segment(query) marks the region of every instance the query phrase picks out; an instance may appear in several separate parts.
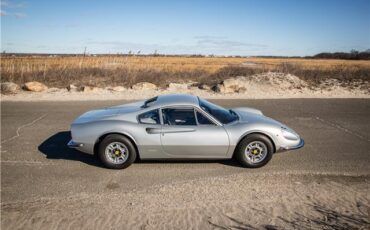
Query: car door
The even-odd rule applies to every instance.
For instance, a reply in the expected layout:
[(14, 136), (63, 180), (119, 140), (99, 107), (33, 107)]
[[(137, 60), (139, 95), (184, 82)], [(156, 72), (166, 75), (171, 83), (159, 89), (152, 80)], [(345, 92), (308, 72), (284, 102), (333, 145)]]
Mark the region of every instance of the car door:
[(193, 107), (168, 107), (161, 110), (163, 124), (161, 132), (161, 143), (164, 152), (172, 157), (179, 158), (225, 158), (229, 147), (229, 141), (228, 136), (223, 126), (218, 125), (209, 119), (207, 115), (198, 110)]
[(160, 140), (161, 131), (162, 127), (160, 119), (160, 114), (159, 109), (155, 109), (143, 113), (138, 115), (137, 119), (139, 124), (138, 123), (138, 128), (136, 131), (136, 138), (139, 143), (138, 146), (141, 158), (146, 159), (163, 158), (164, 155)]

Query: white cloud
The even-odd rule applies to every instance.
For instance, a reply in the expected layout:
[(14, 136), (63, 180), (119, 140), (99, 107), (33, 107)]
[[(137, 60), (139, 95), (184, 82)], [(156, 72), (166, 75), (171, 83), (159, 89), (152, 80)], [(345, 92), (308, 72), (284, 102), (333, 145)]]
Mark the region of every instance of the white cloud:
[(16, 12), (18, 13), (13, 13), (13, 15), (17, 18), (23, 18), (28, 16), (24, 13), (22, 13)]
[[(2, 0), (1, 3), (1, 8), (2, 8), (0, 12), (1, 12), (1, 16), (13, 16), (17, 18), (23, 18), (27, 16), (25, 13), (21, 12), (12, 12), (13, 9), (21, 9), (26, 7), (26, 3), (24, 2), (15, 2), (4, 0)], [(7, 11), (3, 10), (6, 9)]]
[(89, 46), (91, 50), (99, 50), (99, 52), (105, 53), (109, 51), (114, 52), (126, 52), (131, 51), (136, 52), (139, 50), (144, 54), (150, 54), (156, 51), (162, 54), (211, 54), (222, 55), (226, 54), (230, 55), (237, 54), (244, 54), (257, 53), (265, 51), (267, 47), (267, 45), (249, 43), (227, 40), (226, 37), (217, 37), (215, 40), (215, 37), (207, 37), (203, 36), (201, 37), (196, 37), (200, 39), (191, 44), (183, 44), (179, 43), (173, 44), (138, 43), (125, 41), (114, 40), (108, 41), (98, 41), (90, 40), (85, 43), (88, 48)]
[(246, 49), (255, 48), (262, 49), (267, 47), (267, 45), (261, 44), (244, 42), (227, 39), (229, 38), (225, 36), (194, 36), (196, 37), (192, 37), (196, 40), (196, 44), (200, 47), (212, 49), (224, 50), (233, 49)]
[(1, 0), (1, 7), (6, 8), (24, 8), (26, 7), (26, 3), (24, 2), (18, 2), (16, 3), (12, 1), (3, 0), (2, 2)]
[(205, 35), (201, 36), (194, 36), (193, 38), (197, 40), (208, 39), (227, 39), (227, 37), (225, 36), (216, 36), (208, 35)]

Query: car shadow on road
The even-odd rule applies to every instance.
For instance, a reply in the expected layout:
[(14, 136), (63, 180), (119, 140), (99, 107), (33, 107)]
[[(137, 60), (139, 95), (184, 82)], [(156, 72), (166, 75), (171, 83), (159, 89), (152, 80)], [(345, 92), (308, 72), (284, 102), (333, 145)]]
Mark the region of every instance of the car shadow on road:
[(74, 149), (68, 148), (67, 143), (71, 139), (71, 135), (69, 131), (63, 131), (55, 134), (50, 137), (38, 146), (38, 150), (45, 155), (47, 159), (62, 159), (66, 160), (79, 161), (94, 166), (103, 167), (99, 160), (94, 156), (89, 154), (83, 153)]
[(224, 165), (229, 166), (237, 167), (238, 168), (242, 168), (242, 166), (232, 159), (228, 160), (213, 160), (201, 159), (197, 160), (179, 159), (159, 160), (142, 160), (138, 159), (134, 162), (140, 164), (205, 164), (209, 163), (210, 164), (215, 163)]
[(215, 159), (217, 160), (207, 159), (190, 159), (192, 160), (186, 159), (170, 159), (162, 160), (164, 159), (156, 160), (143, 160), (137, 159), (135, 163), (144, 164), (203, 164), (208, 163), (210, 164), (215, 163), (223, 165), (235, 167), (239, 168), (243, 168), (238, 162), (233, 159), (224, 160), (220, 159), (222, 160)]

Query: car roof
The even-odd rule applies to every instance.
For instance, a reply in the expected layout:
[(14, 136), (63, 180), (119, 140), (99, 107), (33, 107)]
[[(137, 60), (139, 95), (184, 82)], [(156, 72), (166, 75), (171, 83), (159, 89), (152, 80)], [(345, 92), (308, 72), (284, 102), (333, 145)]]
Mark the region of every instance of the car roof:
[(195, 96), (187, 94), (169, 94), (165, 95), (162, 95), (158, 96), (156, 100), (153, 104), (155, 106), (161, 107), (166, 106), (183, 105), (198, 106), (199, 106), (199, 101), (197, 96)]

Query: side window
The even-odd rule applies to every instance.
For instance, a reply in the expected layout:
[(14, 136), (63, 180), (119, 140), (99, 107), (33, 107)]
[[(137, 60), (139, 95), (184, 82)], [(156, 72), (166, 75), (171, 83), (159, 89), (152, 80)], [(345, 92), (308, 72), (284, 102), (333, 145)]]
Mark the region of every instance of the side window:
[(197, 111), (196, 112), (197, 120), (199, 125), (215, 125), (214, 123), (201, 113)]
[(163, 121), (165, 125), (196, 125), (195, 113), (193, 108), (186, 108), (182, 109), (178, 108), (164, 108), (166, 109), (162, 109)]
[(159, 110), (157, 109), (155, 110), (149, 111), (145, 113), (139, 115), (138, 117), (139, 123), (146, 124), (160, 124), (159, 114)]

